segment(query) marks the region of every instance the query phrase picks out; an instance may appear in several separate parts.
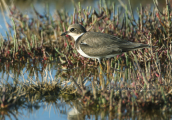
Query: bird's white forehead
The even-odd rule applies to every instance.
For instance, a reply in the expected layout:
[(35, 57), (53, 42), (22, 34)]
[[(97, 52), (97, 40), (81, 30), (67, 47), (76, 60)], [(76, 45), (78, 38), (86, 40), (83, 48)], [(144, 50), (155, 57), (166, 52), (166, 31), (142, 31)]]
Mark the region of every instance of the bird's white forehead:
[(71, 28), (75, 28), (71, 26), (69, 26), (67, 30), (68, 31), (70, 31)]

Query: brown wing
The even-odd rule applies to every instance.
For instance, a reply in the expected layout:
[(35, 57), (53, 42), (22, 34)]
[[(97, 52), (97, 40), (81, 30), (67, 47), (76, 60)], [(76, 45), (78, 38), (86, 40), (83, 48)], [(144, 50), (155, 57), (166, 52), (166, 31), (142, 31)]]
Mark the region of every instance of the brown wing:
[(84, 50), (84, 53), (90, 56), (96, 56), (94, 57), (99, 56), (104, 56), (114, 54), (121, 54), (122, 53), (121, 48), (120, 50), (117, 46), (116, 48), (115, 45), (109, 45), (108, 47), (108, 45), (100, 47), (93, 47), (85, 44), (81, 44), (80, 47), (83, 52)]

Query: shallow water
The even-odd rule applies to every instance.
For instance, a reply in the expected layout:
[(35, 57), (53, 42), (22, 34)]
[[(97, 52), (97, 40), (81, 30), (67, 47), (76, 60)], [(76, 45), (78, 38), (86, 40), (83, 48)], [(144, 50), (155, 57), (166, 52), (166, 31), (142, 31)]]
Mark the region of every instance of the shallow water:
[[(168, 119), (172, 117), (171, 113), (167, 112), (152, 110), (150, 111), (146, 109), (146, 110), (139, 108), (135, 108), (135, 112), (131, 112), (131, 109), (125, 109), (127, 108), (122, 109), (122, 113), (121, 115), (114, 111), (110, 112), (108, 108), (93, 109), (82, 107), (81, 101), (75, 98), (71, 97), (63, 97), (58, 95), (54, 96), (50, 95), (50, 96), (46, 95), (45, 98), (36, 100), (37, 101), (30, 99), (29, 102), (19, 105), (14, 105), (8, 109), (4, 109), (0, 110), (0, 118), (5, 120), (10, 119), (27, 120), (31, 120), (35, 119), (39, 120), (56, 119), (64, 120), (68, 119), (70, 120), (93, 119), (91, 120), (98, 119), (153, 119), (157, 119), (161, 116), (161, 119)], [(66, 71), (61, 69), (57, 62), (43, 63), (41, 62), (37, 64), (25, 64), (21, 66), (15, 67), (10, 65), (7, 67), (8, 64), (4, 64), (4, 67), (2, 66), (0, 68), (5, 68), (0, 70), (1, 79), (1, 83), (0, 85), (9, 83), (11, 84), (20, 83), (19, 86), (23, 83), (38, 84), (37, 82), (43, 83), (47, 83), (55, 81), (61, 81), (62, 84), (66, 83), (65, 81), (69, 80), (71, 76), (78, 78), (80, 75), (83, 80), (88, 77), (88, 81), (86, 84), (88, 90), (91, 82), (94, 78), (99, 79), (98, 76), (94, 76), (98, 73), (99, 69), (94, 67), (86, 68), (82, 67), (70, 69)], [(126, 70), (128, 71), (128, 69), (125, 69), (121, 71), (116, 69), (116, 71), (121, 73), (119, 74), (125, 73)], [(122, 77), (118, 82), (124, 83), (122, 82), (126, 79)], [(127, 84), (129, 84), (132, 82), (130, 80), (126, 80)], [(106, 80), (106, 75), (104, 72), (104, 77)], [(69, 81), (68, 85), (72, 84)], [(93, 73), (90, 75), (88, 74)]]

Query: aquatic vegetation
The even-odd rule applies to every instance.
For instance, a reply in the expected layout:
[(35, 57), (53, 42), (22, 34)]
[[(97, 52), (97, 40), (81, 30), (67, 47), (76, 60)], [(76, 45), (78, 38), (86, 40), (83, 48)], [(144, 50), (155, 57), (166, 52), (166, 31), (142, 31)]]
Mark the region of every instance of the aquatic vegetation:
[[(141, 6), (137, 9), (138, 18), (135, 18), (133, 14), (131, 4), (129, 10), (126, 5), (124, 14), (113, 4), (107, 7), (107, 5), (102, 6), (99, 1), (99, 10), (92, 10), (92, 8), (82, 9), (80, 3), (76, 6), (73, 14), (71, 16), (64, 11), (57, 11), (52, 15), (47, 13), (43, 14), (37, 12), (33, 5), (33, 10), (36, 17), (23, 14), (14, 6), (9, 7), (9, 17), (12, 22), (7, 24), (9, 30), (7, 34), (6, 38), (0, 38), (0, 72), (7, 71), (8, 73), (12, 69), (20, 72), (24, 67), (25, 63), (27, 63), (27, 69), (31, 76), (37, 76), (35, 72), (39, 63), (42, 65), (42, 71), (44, 71), (48, 64), (52, 64), (56, 60), (56, 67), (66, 71), (59, 71), (55, 77), (58, 78), (50, 82), (45, 79), (42, 81), (29, 79), (22, 82), (16, 79), (15, 84), (1, 83), (0, 90), (0, 109), (12, 108), (10, 106), (18, 106), (26, 102), (34, 102), (43, 100), (47, 102), (54, 102), (58, 97), (62, 97), (65, 101), (77, 99), (82, 107), (83, 111), (87, 108), (96, 111), (105, 108), (112, 112), (116, 112), (119, 115), (123, 113), (125, 109), (132, 111), (140, 111), (143, 109), (159, 109), (163, 111), (171, 111), (172, 93), (172, 60), (171, 56), (172, 52), (171, 45), (171, 32), (172, 27), (171, 23), (172, 11), (168, 3), (161, 13), (155, 2), (155, 7), (151, 10), (150, 6), (145, 7)], [(77, 53), (74, 46), (74, 42), (70, 36), (60, 37), (60, 34), (66, 30), (68, 26), (73, 23), (80, 23), (89, 31), (104, 32), (134, 42), (140, 42), (152, 45), (152, 47), (125, 53), (109, 60), (110, 70), (106, 70), (107, 67), (106, 60), (103, 61), (104, 68), (103, 72), (107, 74), (99, 74), (100, 71), (96, 71), (98, 66), (96, 61), (90, 59), (84, 58)], [(84, 66), (85, 71), (77, 70), (76, 68)], [(66, 72), (71, 69), (70, 73)]]

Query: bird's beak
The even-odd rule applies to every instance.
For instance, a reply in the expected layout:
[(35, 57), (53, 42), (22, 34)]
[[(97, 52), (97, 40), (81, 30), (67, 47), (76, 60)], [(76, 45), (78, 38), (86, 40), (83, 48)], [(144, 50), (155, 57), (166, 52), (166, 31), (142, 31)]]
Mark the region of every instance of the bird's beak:
[(67, 35), (68, 33), (68, 31), (67, 31), (63, 33), (62, 32), (61, 36)]

